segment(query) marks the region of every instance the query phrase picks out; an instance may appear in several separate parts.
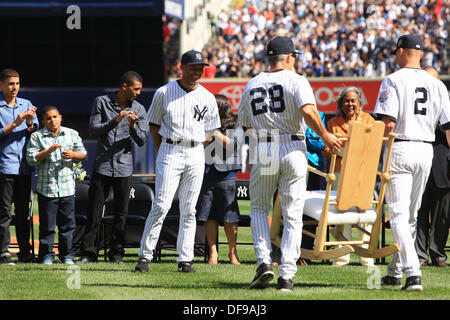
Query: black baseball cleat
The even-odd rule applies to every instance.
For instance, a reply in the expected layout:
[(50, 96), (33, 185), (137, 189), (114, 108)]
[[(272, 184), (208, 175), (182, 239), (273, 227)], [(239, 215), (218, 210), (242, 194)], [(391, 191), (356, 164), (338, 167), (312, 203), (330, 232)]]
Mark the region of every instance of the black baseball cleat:
[(279, 277), (277, 283), (277, 289), (281, 291), (290, 292), (293, 290), (293, 280), (291, 279), (284, 279), (283, 277)]
[(262, 263), (264, 264), (259, 265), (256, 271), (256, 274), (253, 280), (250, 285), (250, 289), (264, 289), (270, 281), (274, 278), (274, 274), (272, 270), (272, 266), (269, 264)]
[(405, 286), (401, 289), (404, 291), (423, 291), (423, 288), (421, 284), (421, 277), (419, 276), (413, 276), (406, 278)]
[(16, 264), (12, 261), (10, 256), (8, 255), (4, 255), (6, 256), (0, 256), (0, 265), (14, 265)]
[(392, 276), (385, 275), (381, 280), (381, 285), (384, 286), (392, 286), (401, 287), (401, 278), (397, 278)]
[(36, 263), (37, 261), (36, 257), (31, 253), (29, 252), (24, 254), (20, 254), (16, 257), (18, 257), (18, 262), (23, 263)]
[(151, 261), (145, 258), (140, 258), (137, 265), (136, 264), (135, 271), (140, 272), (148, 272), (150, 262)]
[(190, 262), (179, 262), (178, 265), (178, 272), (189, 273), (194, 273), (195, 271), (196, 270), (192, 268), (192, 263)]

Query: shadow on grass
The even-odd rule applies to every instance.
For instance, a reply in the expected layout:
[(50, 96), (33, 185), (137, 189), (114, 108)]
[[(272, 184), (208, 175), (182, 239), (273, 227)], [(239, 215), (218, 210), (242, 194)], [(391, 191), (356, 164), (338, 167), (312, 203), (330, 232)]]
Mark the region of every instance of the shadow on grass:
[(103, 268), (87, 267), (83, 267), (79, 269), (82, 271), (86, 271), (101, 272), (128, 272), (131, 270), (127, 269), (111, 269)]
[[(166, 288), (166, 286), (154, 285), (151, 284), (147, 285), (140, 284), (132, 285), (128, 284), (108, 283), (97, 283), (93, 284), (82, 284), (82, 286), (87, 287), (111, 287), (130, 288), (144, 288), (148, 289), (153, 288), (153, 289), (162, 288)], [(186, 286), (184, 287), (176, 287), (178, 288), (192, 288)]]
[[(179, 289), (219, 289), (232, 290), (241, 289), (250, 290), (256, 292), (261, 292), (265, 289), (249, 289), (249, 283), (214, 282), (207, 285), (199, 285), (194, 287), (191, 285), (169, 284), (171, 285), (145, 284), (107, 283), (81, 284), (82, 286), (91, 287), (112, 287), (133, 288), (162, 289), (162, 288)], [(294, 287), (295, 289), (320, 288), (330, 288), (334, 287), (341, 288), (342, 286), (338, 284), (331, 284), (309, 283), (295, 283)], [(276, 289), (276, 283), (270, 283), (266, 289)]]
[[(232, 283), (222, 282), (220, 283), (219, 283), (218, 287), (224, 289), (248, 289), (256, 292), (265, 290), (263, 289), (249, 289), (249, 284), (251, 283)], [(294, 286), (296, 288), (325, 288), (336, 287), (340, 287), (342, 286), (330, 284), (308, 283), (295, 283)], [(270, 283), (267, 287), (267, 289), (274, 288), (276, 288), (276, 283), (274, 282), (275, 283)]]

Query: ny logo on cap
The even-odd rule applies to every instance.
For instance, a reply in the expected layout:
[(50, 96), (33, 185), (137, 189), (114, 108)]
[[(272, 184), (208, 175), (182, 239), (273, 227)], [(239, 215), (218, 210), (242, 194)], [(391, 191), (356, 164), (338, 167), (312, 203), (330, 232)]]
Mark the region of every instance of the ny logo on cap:
[(198, 60), (202, 60), (202, 55), (199, 53), (196, 54), (196, 59)]

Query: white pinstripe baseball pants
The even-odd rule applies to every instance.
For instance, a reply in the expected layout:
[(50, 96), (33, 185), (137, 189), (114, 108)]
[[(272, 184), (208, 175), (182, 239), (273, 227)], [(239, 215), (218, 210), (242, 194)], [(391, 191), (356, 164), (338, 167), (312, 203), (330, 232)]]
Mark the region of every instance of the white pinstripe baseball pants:
[(432, 145), (428, 143), (416, 142), (396, 142), (393, 146), (390, 168), (391, 180), (387, 182), (386, 195), (386, 202), (388, 205), (389, 219), (394, 240), (400, 245), (400, 251), (392, 256), (392, 259), (388, 266), (387, 275), (400, 278), (403, 271), (407, 277), (416, 276), (421, 276), (420, 266), (418, 257), (414, 243), (416, 235), (416, 228), (417, 214), (421, 204), (422, 197), (431, 168), (433, 153)]
[(153, 251), (157, 245), (164, 219), (171, 207), (173, 199), (178, 187), (180, 216), (180, 221), (177, 242), (178, 262), (185, 261), (192, 261), (194, 257), (194, 247), (196, 228), (196, 204), (200, 191), (203, 180), (203, 175), (205, 167), (204, 156), (204, 149), (201, 143), (194, 147), (178, 145), (173, 145), (162, 142), (157, 156), (156, 163), (155, 196), (150, 213), (147, 218), (140, 246), (139, 256), (147, 259), (152, 260), (153, 256)]
[(280, 195), (282, 214), (284, 223), (281, 244), (282, 257), (279, 272), (279, 277), (293, 278), (297, 271), (296, 262), (300, 256), (300, 252), (303, 224), (302, 219), (304, 203), (302, 196), (306, 190), (307, 161), (306, 150), (306, 145), (304, 141), (292, 141), (283, 143), (258, 143), (258, 160), (261, 160), (261, 154), (269, 154), (271, 169), (259, 162), (252, 167), (249, 189), (251, 204), (251, 227), (257, 265), (264, 263), (271, 264), (271, 246), (270, 229), (268, 223), (268, 215), (271, 208), (274, 192), (278, 188)]

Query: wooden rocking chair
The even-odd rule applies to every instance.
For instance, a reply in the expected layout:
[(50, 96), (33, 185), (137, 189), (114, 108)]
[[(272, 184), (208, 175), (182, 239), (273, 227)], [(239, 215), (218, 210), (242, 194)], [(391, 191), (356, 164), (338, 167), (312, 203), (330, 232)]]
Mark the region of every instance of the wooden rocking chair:
[[(318, 225), (315, 235), (303, 229), (303, 234), (315, 238), (313, 250), (301, 249), (301, 258), (315, 260), (325, 260), (334, 259), (350, 253), (354, 253), (362, 257), (379, 258), (391, 255), (400, 249), (397, 243), (378, 249), (378, 242), (382, 219), (382, 209), (385, 191), (386, 183), (390, 178), (388, 171), (393, 141), (396, 135), (392, 132), (387, 139), (383, 137), (385, 126), (383, 122), (377, 121), (372, 124), (367, 124), (356, 122), (350, 126), (348, 136), (339, 139), (346, 141), (343, 155), (343, 159), (337, 191), (331, 191), (332, 185), (336, 178), (334, 171), (336, 159), (336, 154), (332, 155), (329, 173), (325, 173), (309, 166), (308, 170), (325, 178), (327, 182), (326, 191), (307, 191), (305, 195), (304, 213), (315, 220), (311, 222), (304, 222)], [(271, 239), (274, 244), (281, 247), (281, 239), (279, 233), (282, 222), (280, 195), (278, 194), (274, 207), (271, 229)], [(350, 224), (371, 236), (368, 241), (346, 239), (343, 234), (343, 228), (344, 224)], [(378, 167), (383, 141), (388, 141), (387, 158), (382, 172), (378, 172)], [(326, 241), (327, 229), (329, 225), (335, 225), (334, 234), (335, 241)], [(381, 183), (378, 199), (373, 199), (377, 175), (380, 175)], [(364, 223), (372, 225), (371, 233), (359, 226)], [(368, 249), (361, 246), (368, 244)]]

